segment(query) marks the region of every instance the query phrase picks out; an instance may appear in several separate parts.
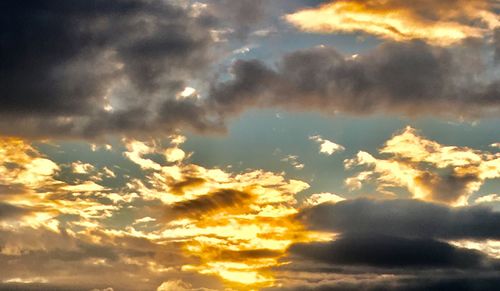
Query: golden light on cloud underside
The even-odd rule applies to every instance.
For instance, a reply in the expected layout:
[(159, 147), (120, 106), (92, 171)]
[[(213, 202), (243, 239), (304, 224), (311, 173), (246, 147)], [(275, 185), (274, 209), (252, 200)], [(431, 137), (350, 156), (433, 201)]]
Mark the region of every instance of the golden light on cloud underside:
[(407, 127), (404, 131), (392, 137), (379, 152), (389, 157), (377, 158), (366, 152), (360, 151), (355, 158), (345, 160), (346, 169), (362, 165), (368, 169), (354, 176), (347, 179), (345, 184), (353, 189), (360, 188), (364, 182), (372, 179), (377, 181), (379, 192), (392, 194), (385, 189), (393, 187), (405, 187), (412, 194), (413, 198), (450, 204), (454, 206), (467, 206), (470, 195), (477, 191), (489, 179), (495, 179), (500, 177), (500, 154), (476, 150), (466, 147), (446, 146), (420, 136), (414, 128)]
[[(331, 235), (325, 235), (307, 231), (293, 216), (299, 210), (294, 195), (310, 186), (305, 183), (295, 180), (286, 181), (282, 175), (257, 170), (239, 174), (232, 174), (219, 169), (209, 169), (187, 163), (181, 159), (175, 159), (176, 164), (163, 166), (151, 160), (144, 158), (141, 153), (166, 153), (166, 161), (171, 160), (168, 154), (169, 150), (155, 149), (153, 144), (149, 145), (136, 141), (129, 141), (127, 157), (150, 172), (148, 183), (154, 187), (147, 187), (143, 184), (135, 184), (137, 190), (142, 193), (148, 193), (144, 198), (153, 200), (160, 199), (165, 210), (164, 225), (157, 238), (182, 241), (184, 254), (197, 258), (200, 263), (185, 265), (181, 268), (185, 271), (193, 271), (222, 278), (230, 288), (248, 290), (274, 286), (274, 278), (270, 269), (284, 263), (279, 261), (286, 253), (287, 248), (293, 243), (329, 239)], [(174, 144), (177, 151), (183, 151), (178, 148), (178, 144)]]
[[(296, 194), (310, 186), (305, 182), (285, 179), (284, 174), (255, 170), (235, 174), (221, 168), (207, 168), (187, 162), (190, 155), (179, 148), (186, 138), (180, 136), (172, 136), (169, 147), (159, 147), (160, 141), (144, 142), (133, 140), (125, 140), (126, 151), (121, 155), (135, 165), (143, 178), (128, 177), (125, 188), (115, 188), (103, 185), (103, 176), (114, 180), (118, 175), (108, 168), (77, 161), (58, 165), (27, 142), (19, 139), (0, 139), (0, 189), (2, 196), (0, 207), (7, 205), (12, 213), (5, 217), (0, 217), (0, 231), (16, 232), (14, 236), (36, 236), (41, 233), (49, 239), (30, 245), (21, 240), (7, 241), (0, 250), (1, 255), (19, 256), (28, 251), (76, 252), (81, 245), (93, 245), (97, 248), (118, 249), (117, 239), (145, 240), (150, 244), (159, 248), (170, 248), (180, 245), (176, 253), (185, 257), (185, 261), (175, 265), (179, 272), (203, 274), (219, 278), (226, 287), (239, 290), (254, 290), (275, 285), (275, 278), (271, 269), (287, 263), (284, 259), (287, 250), (293, 243), (328, 240), (332, 235), (308, 231), (294, 216), (300, 208), (295, 198)], [(148, 269), (148, 276), (171, 272), (172, 267), (166, 267), (148, 256), (144, 260), (120, 254), (120, 261), (127, 266), (141, 265)], [(105, 225), (125, 209), (134, 209), (138, 211), (133, 223), (117, 229), (110, 229)], [(118, 261), (88, 257), (83, 265), (98, 266), (114, 266)], [(64, 180), (62, 173), (69, 170), (79, 178), (71, 182)], [(318, 201), (340, 199), (332, 194), (317, 194)], [(51, 277), (41, 279), (53, 284)], [(31, 280), (28, 276), (19, 280)]]
[[(450, 12), (454, 8), (442, 9), (437, 2), (409, 1), (405, 3), (397, 0), (383, 1), (379, 0), (365, 1), (350, 1), (342, 0), (325, 4), (316, 8), (306, 9), (284, 16), (286, 20), (303, 31), (319, 33), (342, 33), (363, 32), (387, 39), (399, 41), (407, 41), (415, 39), (421, 39), (437, 45), (449, 45), (470, 37), (479, 37), (485, 34), (487, 30), (498, 26), (500, 22), (498, 15), (490, 11), (488, 1), (457, 1), (460, 6), (461, 14)], [(480, 22), (481, 26), (472, 26), (471, 22)]]
[[(191, 290), (192, 283), (176, 280), (183, 277), (208, 276), (231, 290), (256, 290), (267, 287), (280, 286), (285, 279), (275, 272), (278, 267), (290, 264), (287, 249), (295, 243), (330, 241), (336, 234), (309, 231), (295, 216), (303, 207), (311, 207), (325, 202), (337, 203), (345, 198), (332, 193), (313, 194), (300, 205), (295, 196), (310, 186), (305, 182), (285, 178), (284, 173), (275, 173), (256, 169), (233, 174), (229, 169), (204, 167), (190, 162), (191, 153), (184, 152), (182, 145), (186, 139), (182, 136), (172, 136), (168, 146), (161, 146), (161, 141), (144, 142), (135, 140), (125, 140), (125, 152), (119, 154), (129, 165), (127, 176), (115, 168), (79, 161), (57, 164), (28, 142), (17, 139), (0, 139), (0, 208), (7, 209), (0, 217), (0, 232), (9, 234), (0, 238), (0, 255), (9, 256), (18, 261), (32, 253), (39, 259), (37, 252), (54, 256), (47, 258), (49, 267), (66, 256), (76, 256), (77, 270), (84, 269), (90, 274), (115, 270), (120, 277), (126, 274), (129, 280), (158, 278), (143, 284), (152, 284), (143, 290), (169, 290), (179, 285)], [(409, 127), (388, 140), (380, 151), (384, 155), (382, 159), (361, 151), (355, 158), (344, 161), (347, 168), (366, 167), (364, 171), (352, 177), (349, 185), (355, 187), (372, 179), (377, 182), (381, 193), (392, 187), (406, 187), (415, 198), (448, 203), (454, 205), (465, 204), (468, 197), (487, 180), (500, 177), (500, 153), (491, 153), (464, 147), (446, 146), (420, 136), (416, 130)], [(72, 284), (74, 277), (60, 278), (57, 271), (40, 274), (38, 269), (22, 277), (18, 271), (0, 278), (5, 281), (31, 282), (35, 278), (43, 282)], [(480, 244), (468, 241), (456, 241), (455, 244), (482, 250), (497, 257), (499, 248), (497, 243)], [(126, 186), (114, 187), (106, 184), (104, 179), (123, 178)], [(79, 178), (70, 182), (64, 179), (63, 171), (70, 171)], [(120, 222), (120, 215), (130, 212), (132, 222)], [(481, 203), (497, 199), (497, 195), (491, 195), (475, 201)], [(74, 266), (63, 260), (63, 268), (75, 271)], [(438, 196), (442, 189), (448, 189), (449, 196)], [(439, 172), (445, 171), (449, 178), (443, 180)], [(95, 276), (89, 275), (88, 280), (97, 280)], [(131, 174), (135, 166), (138, 175)]]

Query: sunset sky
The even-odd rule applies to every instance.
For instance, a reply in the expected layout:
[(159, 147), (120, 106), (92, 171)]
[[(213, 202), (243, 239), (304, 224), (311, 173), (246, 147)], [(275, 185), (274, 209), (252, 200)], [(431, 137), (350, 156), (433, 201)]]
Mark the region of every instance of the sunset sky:
[(0, 1), (0, 290), (143, 291), (342, 290), (500, 290), (500, 0), (16, 0)]

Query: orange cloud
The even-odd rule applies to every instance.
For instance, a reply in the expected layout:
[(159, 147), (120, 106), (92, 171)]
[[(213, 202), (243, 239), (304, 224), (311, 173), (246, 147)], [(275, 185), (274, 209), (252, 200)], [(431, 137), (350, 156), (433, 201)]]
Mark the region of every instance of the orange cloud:
[(421, 39), (437, 45), (449, 45), (470, 37), (481, 37), (490, 29), (497, 27), (500, 23), (499, 17), (492, 9), (491, 2), (487, 0), (469, 1), (461, 0), (437, 1), (369, 0), (356, 0), (352, 1), (341, 0), (327, 3), (315, 8), (301, 10), (285, 16), (286, 20), (303, 31), (321, 33), (343, 33), (362, 32), (383, 38), (399, 41), (407, 41), (415, 39)]
[[(127, 139), (122, 157), (138, 165), (135, 176), (129, 168), (126, 176), (118, 166), (115, 172), (106, 167), (100, 167), (78, 160), (59, 165), (26, 141), (15, 139), (0, 139), (0, 213), (0, 260), (15, 258), (17, 263), (11, 270), (0, 275), (0, 281), (28, 281), (39, 278), (48, 284), (72, 284), (75, 278), (70, 276), (60, 277), (55, 265), (78, 275), (78, 281), (94, 284), (96, 274), (116, 277), (127, 274), (116, 286), (139, 284), (143, 290), (165, 289), (175, 285), (184, 286), (186, 290), (199, 290), (190, 286), (196, 276), (203, 276), (204, 283), (210, 278), (229, 288), (247, 290), (275, 285), (275, 277), (271, 269), (286, 263), (282, 261), (290, 245), (294, 243), (329, 239), (331, 235), (308, 231), (295, 217), (300, 208), (295, 198), (296, 194), (310, 187), (306, 182), (286, 179), (283, 174), (256, 170), (234, 173), (218, 168), (209, 168), (190, 163), (185, 155), (170, 155), (174, 150), (180, 153), (184, 137), (175, 135), (167, 148), (157, 141), (145, 142)], [(312, 197), (311, 204), (343, 198), (323, 192)], [(50, 267), (44, 271), (36, 267), (20, 274), (20, 270), (38, 262), (42, 257)], [(104, 184), (114, 179), (126, 181), (123, 187)], [(189, 285), (177, 282), (183, 276), (189, 277)], [(213, 284), (204, 286), (219, 288), (223, 285)], [(137, 284), (138, 278), (149, 280)]]
[(477, 191), (487, 179), (500, 178), (500, 154), (495, 154), (480, 151), (465, 147), (446, 146), (419, 136), (414, 128), (408, 127), (401, 133), (396, 135), (386, 142), (385, 146), (380, 150), (381, 154), (389, 155), (388, 157), (379, 159), (366, 152), (359, 152), (356, 157), (345, 161), (346, 169), (361, 165), (367, 168), (367, 170), (347, 179), (346, 184), (353, 189), (358, 189), (367, 181), (375, 179), (378, 184), (378, 190), (383, 193), (388, 193), (388, 188), (395, 187), (404, 187), (412, 194), (413, 198), (446, 203), (457, 206), (467, 204), (469, 196)]

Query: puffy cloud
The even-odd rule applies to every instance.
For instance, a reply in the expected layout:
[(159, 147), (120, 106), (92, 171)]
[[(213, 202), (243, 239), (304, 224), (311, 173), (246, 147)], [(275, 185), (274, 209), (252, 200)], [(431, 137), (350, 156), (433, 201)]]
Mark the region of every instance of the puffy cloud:
[(480, 151), (465, 147), (446, 146), (422, 137), (412, 127), (407, 127), (404, 131), (394, 136), (386, 142), (380, 153), (386, 155), (386, 158), (378, 159), (365, 152), (359, 152), (356, 157), (345, 161), (346, 168), (362, 165), (369, 169), (345, 181), (352, 188), (357, 188), (364, 182), (375, 179), (381, 192), (385, 192), (388, 187), (404, 187), (408, 189), (414, 198), (442, 202), (454, 205), (462, 205), (467, 204), (469, 196), (478, 190), (487, 179), (494, 179), (500, 177), (500, 155)]
[(71, 165), (73, 172), (77, 174), (87, 174), (92, 171), (94, 170), (94, 166), (90, 164), (86, 163), (82, 163), (81, 161), (76, 161), (78, 162), (73, 162)]
[(313, 110), (329, 114), (343, 113), (358, 114), (389, 113), (412, 116), (425, 115), (429, 114), (449, 118), (491, 116), (499, 112), (499, 78), (488, 76), (489, 72), (484, 64), (489, 61), (481, 56), (476, 46), (469, 44), (459, 48), (451, 49), (433, 47), (420, 42), (386, 43), (354, 58), (347, 58), (333, 48), (324, 46), (292, 52), (284, 57), (274, 69), (257, 60), (240, 60), (235, 62), (232, 68), (233, 79), (212, 85), (209, 101), (213, 109), (223, 117), (237, 114), (249, 108), (276, 107), (290, 110), (303, 111)]
[[(431, 43), (442, 45), (449, 45), (470, 37), (479, 37), (490, 32), (489, 30), (500, 25), (497, 13), (492, 9), (493, 3), (487, 0), (469, 1), (461, 0), (439, 1), (413, 1), (391, 0), (387, 1), (377, 0), (364, 1), (360, 0), (350, 1), (342, 0), (340, 1), (330, 1), (318, 7), (304, 9), (285, 16), (286, 20), (303, 31), (325, 33), (343, 33), (362, 32), (383, 38), (400, 41), (406, 41), (416, 39), (422, 39)], [(460, 7), (459, 11), (451, 8), (451, 7)]]
[(310, 136), (309, 139), (313, 141), (314, 141), (320, 145), (320, 153), (322, 153), (326, 155), (331, 155), (335, 153), (335, 152), (344, 151), (345, 149), (344, 147), (333, 142), (329, 140), (325, 139), (318, 135), (314, 135), (316, 136)]

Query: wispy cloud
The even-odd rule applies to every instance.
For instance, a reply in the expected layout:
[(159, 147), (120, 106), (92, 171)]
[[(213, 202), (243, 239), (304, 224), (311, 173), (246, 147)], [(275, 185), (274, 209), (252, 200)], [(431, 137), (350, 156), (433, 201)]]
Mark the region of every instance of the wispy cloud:
[[(377, 0), (367, 1), (331, 1), (316, 8), (309, 8), (286, 15), (285, 19), (303, 31), (325, 33), (345, 33), (362, 32), (388, 39), (399, 41), (407, 41), (417, 39), (424, 40), (434, 44), (443, 45), (449, 45), (471, 37), (481, 37), (486, 34), (491, 34), (491, 29), (500, 25), (499, 15), (492, 11), (492, 1), (485, 0), (475, 1), (412, 1), (414, 2), (396, 0), (384, 1)], [(458, 11), (450, 7), (461, 7)]]

